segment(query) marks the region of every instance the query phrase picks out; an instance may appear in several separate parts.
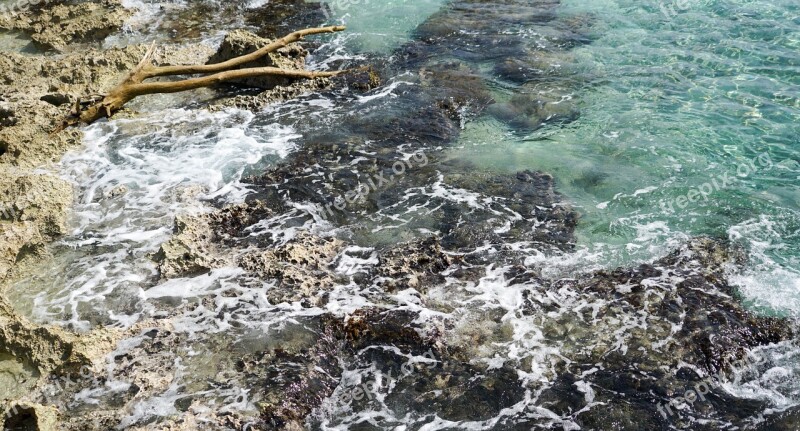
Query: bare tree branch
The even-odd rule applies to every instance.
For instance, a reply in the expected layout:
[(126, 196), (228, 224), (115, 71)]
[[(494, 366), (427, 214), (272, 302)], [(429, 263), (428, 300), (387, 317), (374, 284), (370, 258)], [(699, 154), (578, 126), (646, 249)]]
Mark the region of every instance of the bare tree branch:
[[(308, 35), (338, 32), (346, 29), (342, 26), (331, 26), (327, 27), (306, 29), (294, 32), (267, 45), (252, 53), (234, 58), (221, 63), (208, 65), (166, 66), (152, 66), (151, 59), (156, 47), (155, 42), (151, 44), (142, 59), (123, 81), (96, 102), (84, 107), (78, 100), (73, 110), (57, 128), (55, 132), (83, 123), (90, 124), (102, 118), (109, 118), (122, 109), (124, 105), (137, 97), (151, 94), (180, 92), (214, 85), (233, 80), (252, 77), (272, 75), (303, 79), (312, 79), (320, 77), (331, 77), (350, 72), (350, 70), (332, 71), (314, 71), (287, 69), (272, 67), (257, 67), (241, 69), (236, 68), (255, 61)], [(177, 81), (145, 83), (147, 79), (156, 77), (198, 74), (211, 74), (206, 76), (191, 78)]]
[(231, 59), (221, 63), (206, 65), (178, 66), (152, 67), (145, 68), (142, 72), (144, 79), (160, 76), (214, 73), (232, 69), (259, 59), (270, 53), (302, 39), (304, 36), (316, 34), (344, 31), (347, 28), (343, 26), (331, 26), (327, 27), (306, 29), (294, 32), (275, 41), (252, 53)]

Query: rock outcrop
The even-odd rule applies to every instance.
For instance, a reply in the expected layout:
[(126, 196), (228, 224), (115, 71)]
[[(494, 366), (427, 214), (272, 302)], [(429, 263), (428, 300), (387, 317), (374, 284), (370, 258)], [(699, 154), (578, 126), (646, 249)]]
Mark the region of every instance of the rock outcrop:
[(79, 43), (96, 43), (100, 42), (110, 35), (120, 30), (125, 20), (131, 15), (130, 11), (124, 8), (119, 0), (104, 0), (96, 2), (82, 2), (76, 3), (60, 0), (50, 0), (39, 2), (31, 2), (15, 15), (0, 16), (0, 28), (20, 30), (29, 35), (34, 42), (43, 48), (60, 51), (64, 51)]

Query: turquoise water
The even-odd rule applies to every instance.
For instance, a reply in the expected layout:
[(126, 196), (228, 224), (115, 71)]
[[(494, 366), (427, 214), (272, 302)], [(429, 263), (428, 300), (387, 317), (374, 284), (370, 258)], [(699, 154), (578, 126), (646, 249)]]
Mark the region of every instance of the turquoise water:
[(440, 9), (447, 0), (323, 0), (329, 7), (327, 13), (331, 22), (341, 23), (348, 27), (347, 37), (347, 45), (352, 49), (362, 52), (371, 52), (388, 53), (397, 48), (409, 38), (410, 33), (430, 15)]
[[(671, 5), (654, 2), (565, 0), (556, 13), (587, 32), (590, 42), (545, 58), (554, 70), (539, 80), (520, 86), (496, 76), (490, 89), (499, 106), (521, 92), (547, 93), (581, 112), (574, 122), (547, 125), (534, 131), (503, 123), (488, 113), (465, 122), (456, 146), (447, 150), (447, 158), (472, 162), (478, 169), (506, 173), (535, 168), (555, 175), (558, 191), (582, 213), (576, 252), (558, 256), (531, 255), (525, 264), (541, 267), (546, 276), (576, 277), (579, 272), (655, 260), (696, 234), (729, 238), (751, 251), (746, 269), (732, 269), (730, 274), (749, 306), (769, 313), (800, 314), (800, 239), (798, 235), (798, 76), (799, 6), (789, 2), (689, 2), (688, 7), (671, 13)], [(304, 309), (270, 303), (265, 295), (273, 286), (242, 279), (239, 270), (222, 269), (199, 277), (160, 282), (150, 257), (170, 235), (175, 214), (207, 210), (206, 201), (241, 202), (248, 191), (239, 178), (303, 149), (304, 132), (336, 128), (353, 105), (366, 104), (358, 113), (384, 109), (413, 85), (412, 72), (397, 75), (372, 94), (355, 96), (349, 101), (318, 94), (256, 112), (230, 111), (215, 114), (189, 109), (163, 109), (176, 99), (141, 99), (151, 111), (133, 119), (101, 123), (86, 129), (86, 148), (64, 158), (61, 171), (75, 183), (80, 196), (72, 222), (72, 234), (57, 245), (60, 255), (45, 269), (11, 291), (14, 304), (34, 319), (84, 330), (99, 326), (131, 327), (180, 299), (201, 299), (212, 306), (176, 311), (175, 331), (191, 334), (197, 351), (174, 353), (190, 372), (175, 379), (185, 393), (202, 392), (218, 372), (215, 366), (239, 351), (215, 350), (218, 345), (241, 343), (243, 332), (259, 347), (289, 336), (283, 325), (323, 312), (346, 313), (373, 301), (358, 285), (336, 286), (336, 300), (321, 308)], [(518, 368), (543, 382), (547, 359), (561, 352), (541, 337), (544, 316), (526, 316), (518, 303), (519, 287), (505, 281), (502, 268), (489, 267), (479, 285), (463, 294), (452, 287), (427, 293), (433, 304), (419, 303), (414, 295), (391, 297), (406, 308), (437, 307), (438, 300), (459, 307), (453, 314), (467, 337), (476, 330), (495, 305), (511, 309), (497, 342), (486, 342), (473, 359), (491, 364), (502, 357), (534, 361)], [(416, 27), (445, 4), (445, 0), (331, 1), (330, 21), (348, 24), (349, 32), (330, 36), (310, 64), (324, 68), (322, 61), (353, 58), (379, 61), (409, 41)], [(376, 263), (355, 253), (364, 251), (355, 245), (353, 255), (343, 255), (338, 270), (369, 268)], [(232, 403), (229, 387), (200, 394), (215, 409)], [(173, 414), (138, 410), (125, 419), (132, 423)], [(789, 379), (788, 397), (774, 405), (796, 405), (797, 379)], [(519, 38), (539, 38), (540, 26), (499, 30), (519, 32)], [(309, 210), (304, 206), (276, 217), (275, 226), (283, 228), (283, 221)], [(428, 419), (399, 415), (396, 423), (422, 423)], [(122, 198), (112, 194), (118, 184), (129, 186)], [(477, 64), (483, 74), (492, 75), (492, 68)], [(245, 383), (235, 382), (232, 389), (245, 389)], [(42, 290), (33, 297), (28, 286)], [(170, 406), (159, 398), (147, 401)], [(376, 416), (367, 408), (361, 417)], [(330, 415), (339, 421), (341, 410)]]
[(560, 14), (590, 17), (592, 43), (573, 49), (563, 65), (571, 69), (580, 88), (573, 96), (579, 101), (580, 119), (565, 126), (546, 127), (530, 134), (519, 134), (488, 118), (469, 124), (453, 157), (466, 158), (489, 169), (512, 171), (532, 168), (554, 173), (560, 190), (583, 213), (578, 233), (581, 251), (568, 264), (571, 270), (621, 265), (654, 259), (688, 236), (707, 235), (730, 238), (750, 250), (751, 260), (744, 272), (730, 274), (749, 304), (757, 308), (793, 314), (800, 312), (800, 225), (798, 177), (800, 168), (800, 5), (792, 1), (765, 2), (744, 0), (736, 1), (690, 2), (684, 11), (665, 2), (666, 13), (654, 2), (568, 0), (562, 3)]

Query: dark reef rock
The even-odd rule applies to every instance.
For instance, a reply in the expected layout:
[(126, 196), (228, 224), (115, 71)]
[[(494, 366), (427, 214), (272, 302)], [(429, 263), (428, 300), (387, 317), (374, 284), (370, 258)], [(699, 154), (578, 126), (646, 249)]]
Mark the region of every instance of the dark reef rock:
[(357, 69), (352, 72), (337, 76), (332, 80), (335, 82), (342, 81), (345, 87), (357, 92), (367, 92), (380, 87), (383, 82), (380, 73), (372, 66), (366, 66), (365, 68)]
[[(479, 190), (487, 196), (491, 196), (493, 201), (490, 207), (493, 211), (494, 217), (473, 211), (465, 211), (460, 208), (446, 208), (444, 224), (439, 228), (444, 234), (443, 242), (447, 248), (466, 249), (472, 245), (489, 243), (496, 244), (518, 241), (533, 241), (545, 250), (550, 246), (560, 249), (570, 249), (574, 243), (574, 230), (580, 217), (571, 207), (563, 202), (561, 195), (554, 190), (555, 182), (551, 175), (539, 172), (523, 171), (513, 175), (492, 175), (476, 172), (445, 177), (448, 183), (452, 183), (454, 187), (469, 190)], [(500, 218), (496, 215), (504, 213), (505, 217)]]
[(325, 2), (308, 2), (304, 0), (271, 0), (266, 4), (256, 8), (247, 8), (244, 12), (245, 23), (257, 29), (255, 33), (262, 37), (271, 38), (279, 37), (301, 28), (315, 27), (326, 21)]
[[(568, 396), (569, 387), (579, 380), (593, 390), (595, 402), (604, 402), (604, 408), (586, 410), (574, 419), (580, 425), (595, 430), (610, 419), (619, 430), (668, 429), (673, 424), (707, 422), (708, 426), (695, 425), (697, 429), (715, 429), (726, 422), (739, 423), (767, 407), (761, 402), (737, 399), (715, 385), (718, 378), (748, 362), (748, 349), (792, 339), (793, 331), (790, 322), (784, 319), (758, 316), (744, 309), (725, 279), (724, 266), (742, 260), (742, 253), (722, 243), (708, 238), (699, 238), (662, 259), (637, 268), (598, 272), (589, 276), (555, 282), (549, 289), (586, 294), (586, 302), (600, 304), (599, 308), (575, 308), (547, 304), (542, 293), (532, 292), (528, 295), (530, 316), (548, 312), (557, 317), (546, 321), (543, 335), (560, 346), (561, 353), (569, 361), (560, 373), (557, 382), (542, 394), (541, 402), (563, 415), (570, 415), (587, 407), (587, 402), (581, 397)], [(688, 391), (702, 391), (705, 399), (678, 410), (679, 402), (669, 405)]]
[[(458, 158), (458, 139), (467, 121), (486, 114), (507, 123), (514, 133), (528, 133), (539, 127), (576, 120), (579, 114), (572, 96), (578, 88), (569, 71), (556, 66), (570, 48), (586, 42), (587, 19), (570, 20), (557, 14), (558, 1), (455, 0), (419, 27), (412, 41), (396, 51), (391, 60), (374, 66), (386, 83), (375, 89), (371, 77), (353, 78), (366, 94), (326, 93), (337, 107), (315, 112), (315, 104), (299, 102), (284, 110), (276, 108), (275, 121), (302, 133), (302, 147), (249, 181), (254, 192), (245, 204), (204, 224), (212, 233), (200, 235), (200, 252), (225, 250), (222, 260), (271, 283), (265, 296), (276, 309), (298, 308), (309, 314), (276, 332), (281, 342), (242, 353), (237, 369), (260, 400), (262, 429), (296, 429), (328, 418), (329, 411), (373, 412), (386, 408), (417, 425), (434, 417), (451, 421), (487, 421), (485, 429), (611, 429), (620, 430), (717, 429), (728, 424), (741, 427), (766, 408), (766, 402), (737, 398), (709, 382), (704, 401), (685, 406), (674, 401), (699, 384), (736, 367), (752, 349), (793, 339), (792, 321), (746, 312), (726, 278), (726, 266), (741, 264), (742, 254), (720, 241), (701, 238), (650, 264), (552, 279), (528, 260), (532, 250), (555, 259), (573, 250), (579, 215), (556, 190), (556, 180), (549, 174), (527, 170), (512, 173), (487, 171)], [(358, 305), (334, 302), (339, 289), (358, 289)], [(350, 253), (362, 256), (353, 274), (335, 269)], [(381, 429), (400, 425), (378, 414), (374, 424), (357, 424), (365, 429)], [(498, 85), (520, 84), (506, 97), (496, 97)], [(516, 32), (533, 28), (541, 38), (523, 38)], [(793, 413), (788, 412), (773, 423), (792, 424)], [(305, 108), (318, 116), (298, 120)]]

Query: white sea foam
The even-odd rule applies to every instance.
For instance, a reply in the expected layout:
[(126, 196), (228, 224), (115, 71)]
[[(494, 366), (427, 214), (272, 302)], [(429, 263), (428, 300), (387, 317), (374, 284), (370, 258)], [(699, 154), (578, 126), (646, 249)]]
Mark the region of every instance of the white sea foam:
[(728, 231), (730, 240), (746, 247), (750, 258), (744, 269), (730, 268), (729, 279), (751, 305), (764, 311), (800, 317), (800, 271), (796, 270), (798, 262), (794, 262), (795, 266), (786, 265), (793, 262), (780, 262), (776, 259), (786, 247), (784, 240), (784, 233), (787, 228), (782, 221), (766, 215), (761, 215), (756, 219), (752, 219), (731, 227)]
[[(47, 269), (49, 277), (42, 274), (30, 281), (52, 286), (34, 299), (34, 315), (43, 320), (54, 320), (81, 329), (89, 329), (91, 320), (122, 326), (130, 325), (141, 310), (135, 304), (148, 299), (141, 289), (153, 282), (156, 271), (150, 257), (171, 234), (174, 217), (178, 214), (208, 211), (205, 201), (214, 200), (231, 203), (243, 201), (249, 190), (240, 180), (247, 169), (257, 167), (267, 158), (278, 159), (291, 151), (298, 136), (290, 128), (276, 125), (259, 126), (252, 124), (254, 116), (251, 112), (233, 110), (217, 113), (178, 109), (152, 114), (135, 119), (123, 119), (98, 123), (86, 129), (85, 148), (65, 156), (61, 163), (64, 175), (72, 180), (78, 193), (78, 201), (70, 220), (71, 233), (60, 242), (60, 248), (71, 251), (58, 254), (59, 265)], [(93, 308), (91, 317), (84, 316), (87, 304)]]

